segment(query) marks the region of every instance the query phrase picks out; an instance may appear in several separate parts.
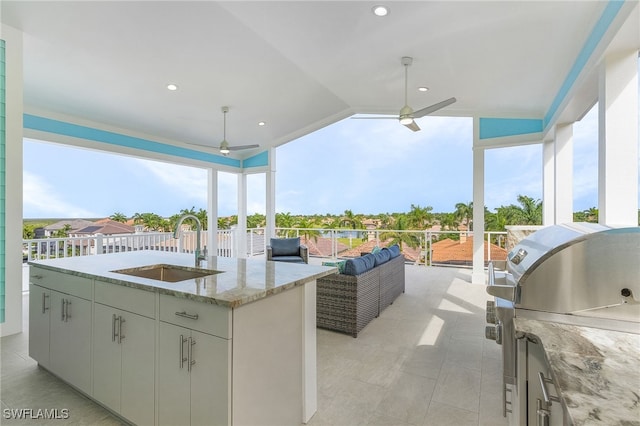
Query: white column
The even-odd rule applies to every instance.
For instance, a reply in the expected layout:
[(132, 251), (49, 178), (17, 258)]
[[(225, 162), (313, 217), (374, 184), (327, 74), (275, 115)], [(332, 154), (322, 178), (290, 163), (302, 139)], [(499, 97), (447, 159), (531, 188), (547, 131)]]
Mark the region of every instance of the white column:
[(4, 253), (0, 255), (4, 257), (5, 313), (5, 321), (0, 326), (0, 335), (4, 336), (22, 332), (22, 258), (21, 251), (17, 249), (22, 246), (22, 233), (23, 199), (22, 195), (23, 131), (23, 38), (22, 33), (10, 27), (0, 25), (0, 39), (5, 40), (5, 170)]
[(542, 199), (543, 213), (543, 225), (551, 225), (555, 223), (555, 151), (555, 145), (554, 140), (543, 141), (543, 177)]
[(218, 241), (217, 237), (218, 227), (218, 171), (214, 169), (208, 169), (207, 203), (207, 220), (208, 224), (207, 237), (207, 249), (210, 256), (218, 256)]
[(275, 237), (275, 200), (276, 160), (276, 148), (270, 148), (269, 153), (269, 169), (266, 173), (266, 217), (266, 231), (265, 240), (268, 244), (269, 239)]
[(599, 223), (609, 225), (638, 226), (638, 114), (638, 51), (630, 51), (623, 54), (606, 57), (601, 66), (599, 77), (599, 145), (598, 190)]
[(238, 222), (236, 232), (237, 250), (236, 257), (243, 258), (247, 258), (247, 240), (246, 236), (247, 232), (247, 175), (244, 173), (238, 173)]
[(473, 234), (473, 262), (472, 283), (477, 284), (485, 284), (484, 259), (484, 207), (485, 203), (484, 196), (484, 149), (477, 146), (479, 138), (479, 121), (477, 117), (474, 117), (474, 137), (473, 160)]
[(555, 180), (555, 218), (554, 223), (556, 224), (573, 222), (573, 124), (562, 124), (555, 127), (555, 156)]

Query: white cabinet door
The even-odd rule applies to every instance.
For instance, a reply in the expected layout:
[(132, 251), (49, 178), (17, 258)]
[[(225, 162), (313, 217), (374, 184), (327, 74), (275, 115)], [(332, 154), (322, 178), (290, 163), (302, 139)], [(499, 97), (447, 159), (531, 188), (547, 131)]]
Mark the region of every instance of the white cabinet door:
[(159, 349), (159, 425), (228, 425), (230, 421), (230, 341), (228, 340), (160, 321)]
[(51, 305), (50, 290), (31, 284), (29, 296), (29, 356), (35, 360), (45, 368), (49, 368), (50, 319)]
[(155, 333), (154, 320), (139, 315), (96, 303), (94, 309), (94, 368), (93, 397), (132, 422), (141, 425), (153, 425), (155, 420), (154, 373)]
[(187, 365), (188, 350), (187, 345), (191, 331), (185, 328), (163, 322), (160, 322), (159, 329), (158, 402), (159, 410), (158, 425), (190, 425), (190, 377)]
[(230, 425), (230, 390), (229, 385), (230, 377), (230, 341), (221, 338), (192, 330), (191, 335), (191, 361), (195, 362), (191, 367), (191, 426), (210, 425)]
[(105, 305), (94, 304), (94, 324), (93, 387), (93, 397), (116, 412), (120, 412), (121, 360), (121, 349), (115, 336), (117, 329), (116, 324), (114, 320), (117, 310)]
[(155, 320), (125, 311), (121, 311), (122, 322), (120, 330), (122, 335), (121, 343), (122, 357), (121, 414), (134, 423), (140, 425), (153, 425), (155, 421), (155, 396), (154, 392), (155, 376)]
[(50, 356), (50, 370), (72, 385), (86, 393), (91, 394), (91, 351), (92, 305), (90, 301), (69, 295), (51, 291)]

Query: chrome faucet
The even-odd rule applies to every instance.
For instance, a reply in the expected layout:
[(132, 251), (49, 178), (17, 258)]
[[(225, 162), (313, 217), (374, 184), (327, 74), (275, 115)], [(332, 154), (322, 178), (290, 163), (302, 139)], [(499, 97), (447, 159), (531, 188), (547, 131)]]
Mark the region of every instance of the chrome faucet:
[(191, 214), (188, 214), (181, 217), (177, 222), (176, 227), (174, 233), (174, 238), (180, 238), (180, 227), (183, 221), (188, 218), (192, 218), (196, 221), (197, 231), (196, 245), (195, 254), (195, 266), (200, 268), (202, 260), (206, 260), (207, 253), (206, 246), (203, 251), (201, 248), (201, 238), (202, 226), (200, 220), (195, 216)]

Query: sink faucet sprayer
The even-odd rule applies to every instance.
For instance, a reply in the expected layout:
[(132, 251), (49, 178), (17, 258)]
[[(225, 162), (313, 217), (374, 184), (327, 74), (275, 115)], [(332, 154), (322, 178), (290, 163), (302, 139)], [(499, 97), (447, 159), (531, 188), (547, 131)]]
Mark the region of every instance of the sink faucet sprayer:
[(201, 238), (202, 226), (200, 221), (195, 215), (188, 214), (181, 217), (177, 222), (176, 227), (174, 233), (174, 238), (180, 238), (180, 227), (183, 221), (188, 218), (192, 218), (196, 221), (197, 231), (196, 245), (195, 254), (195, 266), (200, 267), (201, 260), (206, 260), (207, 252), (206, 245), (204, 249), (205, 250), (201, 250)]

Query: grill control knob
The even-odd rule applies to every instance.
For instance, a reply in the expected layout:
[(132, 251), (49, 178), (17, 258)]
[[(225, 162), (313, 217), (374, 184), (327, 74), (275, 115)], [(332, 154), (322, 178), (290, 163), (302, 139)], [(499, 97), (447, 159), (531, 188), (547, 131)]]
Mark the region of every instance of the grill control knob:
[(491, 340), (496, 340), (497, 338), (497, 331), (495, 326), (486, 326), (485, 329), (485, 338)]
[(486, 306), (486, 322), (492, 324), (497, 324), (498, 320), (497, 318), (496, 311), (495, 302), (493, 301), (487, 301)]
[(485, 327), (485, 338), (491, 340), (495, 340), (497, 344), (502, 344), (502, 325), (500, 324), (494, 325), (496, 326), (490, 325)]

